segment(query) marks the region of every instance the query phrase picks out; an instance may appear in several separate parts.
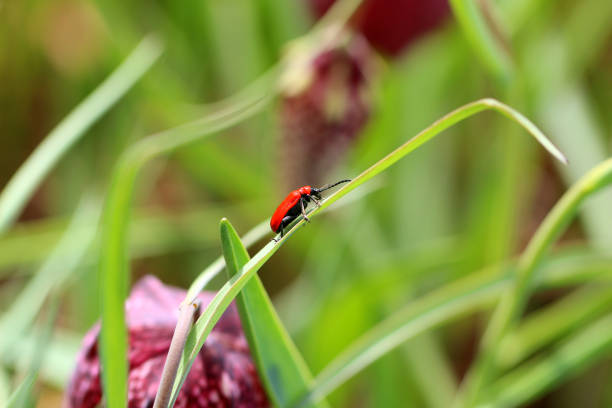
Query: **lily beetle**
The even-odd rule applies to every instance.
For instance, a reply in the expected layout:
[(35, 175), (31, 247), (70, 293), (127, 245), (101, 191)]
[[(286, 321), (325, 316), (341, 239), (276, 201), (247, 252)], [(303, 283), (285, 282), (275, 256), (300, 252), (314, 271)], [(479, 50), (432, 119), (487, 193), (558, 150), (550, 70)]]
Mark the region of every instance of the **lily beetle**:
[(345, 179), (330, 185), (327, 185), (320, 188), (316, 188), (309, 186), (304, 186), (289, 193), (285, 199), (280, 204), (272, 216), (270, 222), (270, 226), (273, 231), (281, 234), (281, 239), (284, 235), (284, 228), (290, 224), (301, 214), (306, 221), (310, 222), (305, 210), (311, 201), (320, 206), (321, 197), (320, 193), (343, 183), (350, 182), (350, 179)]

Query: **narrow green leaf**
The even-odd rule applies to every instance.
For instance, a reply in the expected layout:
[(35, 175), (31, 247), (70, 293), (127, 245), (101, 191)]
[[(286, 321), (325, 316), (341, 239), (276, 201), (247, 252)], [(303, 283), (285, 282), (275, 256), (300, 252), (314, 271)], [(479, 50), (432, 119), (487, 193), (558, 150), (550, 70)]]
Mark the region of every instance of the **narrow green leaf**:
[[(308, 390), (312, 382), (312, 377), (303, 359), (279, 318), (258, 276), (247, 283), (235, 299), (240, 315), (244, 331), (249, 343), (251, 351), (269, 396), (276, 407), (290, 407), (297, 399), (301, 395)], [(220, 224), (221, 240), (223, 252), (226, 262), (229, 278), (235, 276), (250, 258), (238, 235), (233, 227), (227, 219), (223, 219)], [(314, 407), (318, 405), (312, 404), (308, 406)]]
[[(575, 329), (582, 327), (591, 320), (602, 315), (610, 310), (612, 306), (612, 291), (610, 287), (594, 287), (589, 285), (575, 291), (559, 301), (548, 307), (529, 315), (527, 319), (516, 329), (511, 332), (503, 339), (497, 352), (497, 364), (503, 368), (509, 368), (528, 357), (538, 349)], [(608, 267), (612, 269), (612, 265)]]
[[(565, 157), (546, 137), (537, 127), (521, 114), (508, 106), (496, 100), (488, 98), (467, 104), (449, 113), (412, 138), (380, 160), (322, 202), (320, 207), (316, 208), (308, 214), (311, 218), (359, 186), (383, 171), (443, 131), (455, 124), (475, 114), (485, 110), (493, 110), (513, 120), (522, 126), (552, 154), (561, 161), (565, 163)], [(174, 388), (172, 402), (176, 399), (178, 393), (195, 358), (213, 327), (234, 298), (270, 257), (300, 228), (304, 225), (304, 219), (299, 219), (280, 241), (268, 243), (248, 262), (221, 288), (197, 321), (189, 335), (178, 372)], [(121, 355), (125, 354), (124, 350)]]
[[(506, 273), (497, 277), (493, 272), (500, 270), (500, 265), (488, 268), (447, 285), (411, 302), (368, 331), (348, 347), (317, 375), (310, 393), (304, 396), (303, 401), (315, 401), (326, 396), (379, 358), (406, 341), (443, 324), (486, 307), (511, 286), (513, 273), (517, 265), (506, 266)], [(593, 265), (598, 266), (602, 261), (609, 262), (608, 258), (596, 258), (582, 257), (580, 263), (575, 263), (573, 259), (564, 257), (554, 258), (542, 266), (542, 274), (538, 278), (538, 286), (559, 285), (559, 270), (563, 270), (564, 282), (574, 284), (581, 280), (588, 281), (594, 277), (584, 273)], [(610, 267), (604, 272), (609, 273)]]
[(612, 159), (608, 159), (592, 169), (567, 191), (548, 214), (530, 241), (519, 260), (513, 284), (504, 294), (500, 300), (491, 318), (481, 341), (481, 350), (467, 375), (465, 384), (456, 401), (459, 406), (473, 406), (477, 400), (480, 389), (495, 375), (495, 355), (502, 340), (508, 332), (510, 328), (520, 316), (531, 293), (537, 269), (550, 245), (558, 238), (573, 218), (583, 201), (588, 197), (598, 192), (612, 182)]
[(367, 332), (347, 348), (316, 376), (314, 385), (310, 392), (304, 395), (299, 408), (309, 401), (316, 401), (327, 395), (378, 359), (404, 342), (443, 323), (471, 312), (493, 301), (507, 283), (507, 277), (497, 277), (489, 273), (479, 273), (442, 288), (413, 301)]
[(489, 389), (485, 390), (485, 400), (476, 404), (480, 408), (509, 407), (522, 406), (563, 381), (577, 375), (591, 365), (605, 357), (612, 355), (612, 314), (600, 319), (566, 340), (552, 352), (543, 357), (525, 364), (512, 371), (494, 383)]
[(39, 184), (52, 168), (78, 139), (143, 76), (158, 58), (161, 54), (162, 48), (154, 37), (150, 36), (145, 38), (121, 65), (97, 88), (55, 127), (13, 176), (0, 195), (0, 235), (8, 229)]

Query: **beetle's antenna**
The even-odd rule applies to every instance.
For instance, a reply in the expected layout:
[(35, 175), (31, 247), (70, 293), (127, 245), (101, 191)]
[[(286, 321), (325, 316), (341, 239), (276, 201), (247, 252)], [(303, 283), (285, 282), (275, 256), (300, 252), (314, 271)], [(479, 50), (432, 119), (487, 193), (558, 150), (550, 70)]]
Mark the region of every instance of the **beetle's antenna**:
[(327, 190), (336, 186), (343, 183), (349, 182), (352, 180), (350, 179), (344, 179), (333, 184), (329, 184), (324, 186), (320, 188), (312, 189), (319, 193), (326, 190)]

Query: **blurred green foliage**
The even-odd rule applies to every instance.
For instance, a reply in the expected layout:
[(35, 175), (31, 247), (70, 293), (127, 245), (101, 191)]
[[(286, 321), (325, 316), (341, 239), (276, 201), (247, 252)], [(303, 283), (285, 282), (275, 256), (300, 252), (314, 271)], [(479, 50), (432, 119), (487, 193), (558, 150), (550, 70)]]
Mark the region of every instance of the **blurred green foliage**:
[[(360, 140), (329, 180), (354, 176), (456, 106), (483, 97), (494, 97), (513, 106), (534, 121), (569, 157), (570, 165), (560, 170), (512, 121), (485, 113), (454, 127), (386, 172), (371, 191), (303, 228), (258, 272), (282, 319), (315, 376), (359, 336), (411, 301), (519, 254), (547, 212), (570, 184), (612, 153), (612, 8), (610, 0), (542, 1), (487, 0), (488, 4), (509, 56), (503, 81), (478, 46), (495, 47), (485, 32), (464, 31), (471, 22), (460, 14), (414, 44), (398, 59), (387, 61), (379, 74), (372, 117)], [(96, 123), (47, 176), (13, 228), (0, 237), (0, 306), (4, 316), (19, 320), (18, 304), (39, 304), (41, 292), (30, 289), (57, 251), (83, 197), (106, 194), (119, 154), (145, 135), (198, 119), (216, 107), (210, 104), (243, 88), (279, 61), (287, 42), (307, 32), (312, 23), (301, 0), (120, 2), (34, 1), (0, 3), (0, 185), (4, 186), (41, 140), (123, 61), (145, 35), (153, 32), (163, 43), (164, 55), (143, 78)], [(129, 243), (133, 280), (151, 272), (169, 283), (187, 287), (203, 268), (219, 256), (218, 220), (225, 216), (244, 232), (269, 216), (287, 192), (282, 190), (277, 107), (273, 104), (262, 113), (229, 130), (175, 152), (170, 157), (146, 166), (137, 180)], [(487, 313), (475, 313), (412, 339), (337, 389), (330, 397), (331, 406), (447, 407), (472, 358)], [(592, 302), (574, 302), (575, 323), (558, 329), (563, 340), (552, 345), (532, 333), (538, 328), (528, 320), (506, 340), (508, 349), (523, 335), (527, 344), (540, 344), (532, 366), (551, 352), (586, 363), (545, 394), (505, 386), (517, 378), (537, 384), (539, 372), (527, 365), (494, 383), (489, 400), (521, 401), (522, 391), (538, 407), (605, 407), (611, 405), (610, 290), (602, 289)], [(88, 248), (75, 248), (86, 253), (69, 272), (61, 269), (38, 282), (58, 282), (63, 294), (56, 331), (49, 342), (37, 385), (40, 406), (55, 406), (68, 378), (80, 337), (100, 315), (96, 268), (101, 255), (98, 236)], [(603, 255), (612, 253), (612, 190), (589, 200), (555, 252), (562, 255), (572, 246), (598, 257), (598, 267), (609, 277), (612, 265)], [(30, 356), (44, 324), (33, 317), (30, 325), (14, 335), (12, 348), (1, 353), (0, 398), (7, 397), (23, 380)], [(586, 278), (538, 292), (527, 305), (539, 327), (553, 329), (567, 313), (562, 305), (583, 293)], [(578, 355), (584, 343), (604, 352), (591, 357)], [(98, 228), (95, 215), (90, 224), (81, 233), (88, 234)], [(501, 271), (496, 267), (487, 269), (492, 277)], [(586, 263), (580, 262), (568, 268), (574, 271)]]

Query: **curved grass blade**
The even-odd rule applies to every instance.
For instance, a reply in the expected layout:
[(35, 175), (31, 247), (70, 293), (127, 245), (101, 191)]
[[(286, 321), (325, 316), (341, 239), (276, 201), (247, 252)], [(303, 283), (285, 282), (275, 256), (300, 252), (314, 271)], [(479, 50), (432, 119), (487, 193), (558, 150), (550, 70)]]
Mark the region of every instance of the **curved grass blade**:
[[(612, 289), (607, 285), (602, 286), (588, 285), (577, 290), (545, 309), (531, 313), (523, 323), (504, 338), (496, 354), (496, 364), (505, 369), (510, 368), (529, 357), (532, 353), (546, 345), (552, 343), (556, 337), (568, 333), (578, 328), (612, 310)], [(608, 268), (612, 272), (612, 263)]]
[(559, 237), (566, 227), (574, 217), (579, 207), (586, 198), (599, 191), (612, 182), (612, 159), (608, 159), (597, 166), (590, 171), (567, 191), (548, 214), (532, 238), (519, 260), (514, 283), (501, 298), (491, 318), (481, 341), (481, 349), (466, 378), (466, 382), (456, 402), (461, 406), (473, 406), (477, 400), (479, 391), (495, 373), (495, 353), (503, 338), (521, 314), (531, 292), (537, 269), (550, 245)]
[(144, 39), (120, 66), (97, 88), (56, 126), (16, 172), (5, 187), (0, 195), (0, 235), (8, 229), (32, 194), (46, 175), (68, 150), (73, 145), (78, 141), (80, 137), (142, 77), (156, 61), (161, 54), (162, 48), (158, 41), (151, 35)]
[(127, 338), (124, 313), (124, 302), (126, 298), (129, 276), (127, 235), (133, 190), (138, 173), (147, 162), (159, 156), (233, 126), (261, 111), (272, 98), (277, 69), (273, 68), (249, 87), (219, 104), (219, 109), (201, 119), (148, 137), (131, 146), (120, 159), (114, 172), (103, 215), (103, 225), (101, 249), (103, 254), (99, 267), (102, 308), (102, 322), (100, 336), (100, 352), (103, 369), (102, 378), (107, 406), (113, 408), (125, 407), (127, 399)]
[[(484, 110), (494, 110), (513, 120), (522, 126), (554, 156), (562, 162), (566, 162), (565, 157), (546, 137), (537, 127), (521, 114), (508, 106), (494, 99), (483, 99), (465, 105), (446, 115), (437, 121), (366, 170), (326, 199), (322, 201), (321, 206), (311, 211), (309, 215), (314, 216), (365, 182), (386, 169), (446, 129), (460, 121)], [(179, 368), (174, 388), (172, 401), (174, 401), (197, 354), (203, 345), (208, 335), (224, 311), (243, 287), (256, 273), (271, 256), (300, 228), (304, 225), (304, 220), (300, 219), (278, 242), (270, 242), (263, 248), (235, 275), (221, 288), (195, 324), (188, 338)]]
[(477, 404), (479, 408), (522, 406), (545, 392), (561, 382), (578, 374), (595, 362), (612, 355), (612, 315), (607, 315), (565, 341), (548, 355), (519, 367), (495, 382), (486, 392), (487, 397), (485, 401)]
[[(411, 302), (363, 335), (337, 357), (317, 375), (311, 392), (303, 397), (302, 402), (313, 401), (326, 396), (379, 358), (406, 341), (434, 328), (483, 308), (495, 301), (511, 284), (516, 265), (506, 266), (507, 272), (501, 276), (496, 276), (492, 273), (500, 267), (487, 268), (439, 289)], [(559, 286), (559, 270), (563, 270), (564, 280), (560, 283), (576, 284), (578, 279), (588, 281), (594, 277), (584, 273), (593, 265), (597, 268), (602, 261), (609, 262), (609, 258), (597, 256), (593, 258), (581, 257), (581, 261), (578, 265), (572, 258), (568, 259), (564, 257), (554, 259), (543, 267), (542, 275), (538, 280), (538, 286)], [(612, 270), (609, 266), (606, 272), (610, 273)], [(557, 336), (563, 333), (558, 331)]]
[[(258, 276), (256, 276), (247, 283), (236, 298), (236, 302), (245, 334), (249, 342), (251, 353), (255, 360), (261, 377), (266, 387), (267, 393), (275, 406), (282, 407), (291, 406), (297, 399), (301, 395), (308, 390), (312, 382), (312, 376), (303, 359), (279, 318)], [(222, 219), (220, 225), (221, 241), (229, 278), (235, 276), (238, 272), (250, 259), (247, 251), (233, 227), (227, 219)], [(311, 407), (318, 406), (311, 403)]]
[(297, 406), (302, 407), (312, 401), (317, 401), (327, 395), (378, 359), (404, 342), (439, 325), (479, 309), (492, 302), (509, 282), (507, 275), (501, 278), (488, 273), (479, 273), (442, 288), (410, 303), (362, 336), (347, 348), (316, 376), (314, 384), (309, 393), (304, 395)]

